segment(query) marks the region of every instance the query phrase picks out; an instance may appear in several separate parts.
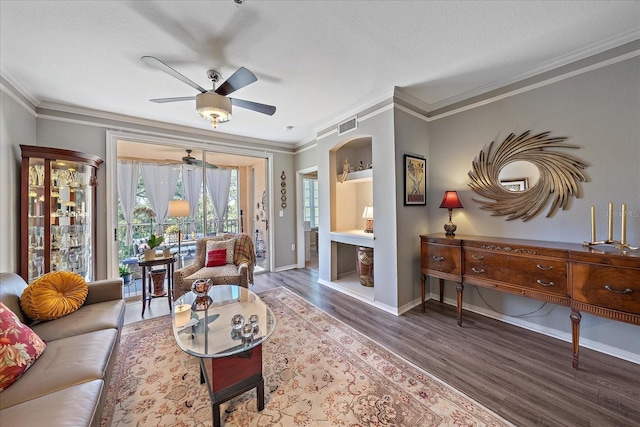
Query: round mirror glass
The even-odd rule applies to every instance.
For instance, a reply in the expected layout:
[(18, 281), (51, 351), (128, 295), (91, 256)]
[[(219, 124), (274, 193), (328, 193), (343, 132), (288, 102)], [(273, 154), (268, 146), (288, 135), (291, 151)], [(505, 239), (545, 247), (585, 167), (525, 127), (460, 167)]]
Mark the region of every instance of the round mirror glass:
[(499, 177), (500, 183), (506, 190), (518, 192), (526, 190), (534, 186), (538, 182), (540, 175), (539, 169), (533, 163), (526, 161), (516, 161), (507, 164), (500, 170)]

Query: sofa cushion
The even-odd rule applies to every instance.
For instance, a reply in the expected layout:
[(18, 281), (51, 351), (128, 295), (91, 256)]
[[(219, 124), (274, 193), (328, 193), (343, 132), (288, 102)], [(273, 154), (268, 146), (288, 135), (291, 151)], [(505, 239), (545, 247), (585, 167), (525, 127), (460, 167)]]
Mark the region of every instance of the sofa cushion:
[(234, 264), (234, 255), (235, 239), (229, 239), (227, 240), (222, 240), (218, 241), (212, 240), (207, 241), (206, 248), (207, 255), (211, 250), (218, 249), (226, 249), (226, 264)]
[(77, 311), (54, 321), (41, 322), (30, 327), (43, 339), (47, 342), (60, 339), (105, 329), (110, 329), (114, 328), (121, 329), (124, 322), (125, 306), (124, 300), (113, 300), (94, 304), (84, 305)]
[(103, 378), (107, 375), (107, 369), (115, 356), (118, 334), (117, 329), (108, 329), (53, 341), (47, 343), (47, 349), (23, 376), (8, 389), (2, 392), (0, 402), (0, 409), (10, 407), (29, 400), (34, 399), (80, 384)]
[(23, 402), (2, 410), (0, 417), (0, 423), (4, 426), (50, 426), (63, 427), (98, 426), (100, 421), (99, 400), (102, 394), (106, 393), (103, 380), (95, 380), (64, 389), (39, 398)]
[(38, 358), (43, 352), (46, 346), (45, 342), (27, 326), (21, 323), (17, 316), (0, 301), (0, 391), (3, 391), (13, 384)]
[(21, 307), (26, 315), (31, 319), (43, 321), (56, 319), (66, 315), (75, 311), (83, 305), (88, 293), (88, 286), (83, 277), (76, 273), (61, 271), (47, 273), (29, 284), (20, 298)]
[(226, 259), (227, 249), (213, 249), (208, 251), (205, 265), (207, 267), (212, 267), (221, 266), (226, 264)]

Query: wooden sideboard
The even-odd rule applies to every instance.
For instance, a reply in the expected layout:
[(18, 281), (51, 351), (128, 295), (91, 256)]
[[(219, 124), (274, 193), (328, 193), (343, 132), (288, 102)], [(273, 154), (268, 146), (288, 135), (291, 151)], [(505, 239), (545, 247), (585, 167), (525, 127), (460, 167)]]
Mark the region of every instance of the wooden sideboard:
[(421, 235), (421, 269), (422, 311), (425, 312), (425, 298), (426, 276), (439, 277), (441, 303), (445, 279), (457, 283), (457, 323), (462, 327), (462, 298), (464, 283), (484, 287), (570, 307), (571, 311), (573, 356), (572, 366), (577, 369), (579, 364), (579, 340), (581, 312), (587, 312), (595, 315), (633, 324), (640, 325), (640, 251), (624, 253), (610, 246), (589, 247), (576, 244), (475, 236), (458, 236), (450, 237), (443, 234)]

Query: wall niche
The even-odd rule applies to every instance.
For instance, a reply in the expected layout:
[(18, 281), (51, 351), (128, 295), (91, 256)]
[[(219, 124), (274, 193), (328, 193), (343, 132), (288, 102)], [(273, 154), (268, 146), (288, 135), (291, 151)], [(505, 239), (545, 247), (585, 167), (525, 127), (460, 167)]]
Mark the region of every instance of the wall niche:
[(362, 285), (357, 269), (359, 247), (374, 248), (374, 233), (365, 232), (366, 225), (363, 216), (366, 207), (373, 207), (373, 180), (372, 139), (369, 135), (352, 139), (338, 146), (330, 152), (331, 189), (330, 205), (332, 218), (330, 231), (331, 247), (331, 281), (333, 285), (345, 290), (349, 293), (370, 300), (374, 300), (374, 288)]
[(360, 137), (346, 143), (331, 153), (334, 157), (335, 171), (334, 175), (335, 183), (335, 191), (332, 198), (332, 206), (335, 220), (332, 224), (332, 232), (361, 236), (369, 239), (373, 239), (372, 233), (365, 233), (365, 219), (362, 218), (365, 207), (373, 205), (373, 195), (372, 142), (371, 137)]

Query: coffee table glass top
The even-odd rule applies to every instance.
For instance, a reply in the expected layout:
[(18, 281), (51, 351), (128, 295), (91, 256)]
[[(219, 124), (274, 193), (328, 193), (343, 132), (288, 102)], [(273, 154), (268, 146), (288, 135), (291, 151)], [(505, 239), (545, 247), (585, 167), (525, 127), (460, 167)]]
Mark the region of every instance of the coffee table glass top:
[(273, 312), (256, 294), (246, 288), (234, 285), (215, 285), (210, 288), (206, 297), (198, 299), (193, 292), (189, 292), (176, 301), (173, 312), (173, 331), (177, 342), (182, 350), (194, 356), (215, 358), (228, 356), (246, 351), (264, 342), (275, 330), (276, 322)]

